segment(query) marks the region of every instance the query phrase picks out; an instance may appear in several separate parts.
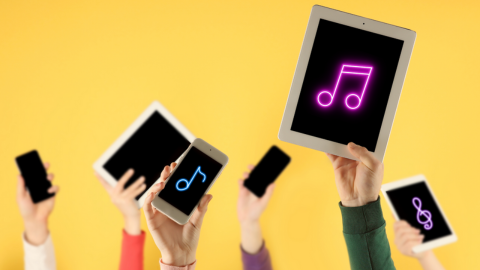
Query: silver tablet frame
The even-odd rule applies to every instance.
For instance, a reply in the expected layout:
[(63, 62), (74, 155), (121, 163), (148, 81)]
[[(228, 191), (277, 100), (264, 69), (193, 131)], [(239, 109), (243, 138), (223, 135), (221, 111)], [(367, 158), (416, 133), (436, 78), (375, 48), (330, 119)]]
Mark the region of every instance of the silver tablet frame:
[(411, 56), (416, 38), (416, 33), (411, 30), (336, 10), (321, 6), (315, 5), (312, 9), (302, 46), (284, 113), (281, 124), (278, 136), (280, 140), (340, 156), (351, 159), (357, 160), (348, 150), (346, 145), (323, 139), (291, 130), (293, 120), (298, 101), (319, 23), (320, 19), (323, 19), (359, 29), (402, 40), (404, 43), (392, 87), (381, 128), (375, 150), (374, 156), (381, 161), (383, 160), (398, 104)]
[(392, 190), (404, 187), (423, 182), (425, 183), (435, 202), (448, 227), (453, 234), (446, 236), (433, 240), (423, 243), (420, 245), (413, 247), (413, 252), (418, 253), (435, 248), (441, 246), (452, 243), (458, 240), (457, 236), (455, 233), (438, 201), (433, 192), (425, 176), (423, 175), (417, 175), (407, 178), (393, 182), (382, 185), (381, 191), (389, 206), (396, 220), (400, 220), (400, 219), (389, 197), (386, 192)]
[[(94, 170), (106, 181), (112, 186), (116, 186), (118, 181), (103, 167), (104, 165), (117, 151), (144, 123), (154, 112), (158, 112), (180, 133), (191, 143), (197, 138), (179, 121), (161, 104), (157, 101), (153, 101), (149, 106), (120, 136), (101, 156), (93, 165)], [(154, 184), (159, 182), (158, 178), (151, 186), (147, 187), (146, 191), (137, 201), (139, 208), (142, 207), (146, 196), (149, 190)], [(168, 164), (158, 164), (162, 167)], [(177, 160), (181, 158), (180, 156)]]

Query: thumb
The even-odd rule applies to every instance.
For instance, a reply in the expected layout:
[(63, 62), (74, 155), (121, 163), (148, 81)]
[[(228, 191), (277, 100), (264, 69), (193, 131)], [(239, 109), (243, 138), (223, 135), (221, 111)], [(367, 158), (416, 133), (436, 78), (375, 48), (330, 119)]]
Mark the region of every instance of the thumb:
[(21, 199), (25, 197), (27, 192), (26, 189), (24, 180), (22, 176), (20, 175), (18, 175), (17, 180), (18, 178), (17, 185), (17, 199)]
[(275, 186), (274, 182), (267, 187), (267, 188), (264, 195), (262, 196), (260, 200), (262, 205), (265, 206), (267, 205), (271, 197), (272, 197)]
[(165, 182), (160, 182), (156, 184), (150, 189), (150, 190), (144, 201), (143, 209), (147, 220), (150, 220), (153, 216), (154, 215), (156, 210), (154, 208), (151, 204), (154, 199), (156, 194), (162, 190), (163, 190), (165, 186)]
[(213, 198), (212, 194), (208, 194), (204, 196), (199, 204), (198, 208), (192, 216), (190, 220), (196, 228), (200, 229), (202, 225), (204, 217), (207, 211), (208, 207), (208, 205)]
[(381, 163), (375, 156), (364, 147), (358, 145), (352, 142), (351, 141), (348, 145), (348, 149), (350, 153), (358, 159), (367, 167), (371, 170), (375, 172)]

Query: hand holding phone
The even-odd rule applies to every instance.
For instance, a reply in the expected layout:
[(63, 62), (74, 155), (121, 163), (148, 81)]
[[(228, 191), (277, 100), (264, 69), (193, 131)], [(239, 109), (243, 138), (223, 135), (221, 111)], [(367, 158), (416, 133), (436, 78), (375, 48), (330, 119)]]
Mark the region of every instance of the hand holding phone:
[(165, 182), (170, 175), (172, 171), (176, 166), (176, 163), (172, 163), (171, 166), (165, 166), (160, 178), (161, 182), (154, 185), (151, 189), (145, 200), (143, 207), (148, 227), (156, 245), (159, 249), (162, 255), (162, 263), (177, 266), (184, 266), (192, 264), (196, 259), (196, 251), (198, 244), (202, 223), (209, 203), (214, 196), (208, 194), (203, 197), (188, 223), (182, 226), (152, 206), (152, 202), (156, 197), (157, 193), (162, 191), (165, 187)]
[[(250, 254), (257, 254), (263, 244), (263, 237), (261, 231), (259, 220), (266, 208), (270, 199), (273, 194), (275, 184), (273, 183), (269, 184), (263, 196), (259, 198), (244, 186), (244, 181), (249, 178), (249, 173), (245, 172), (239, 182), (239, 195), (237, 203), (237, 214), (241, 229), (241, 245), (244, 251)], [(249, 165), (248, 167), (249, 171), (254, 169), (254, 165)]]
[[(17, 193), (16, 198), (20, 213), (24, 221), (25, 229), (25, 237), (26, 241), (33, 245), (40, 245), (44, 243), (48, 236), (48, 219), (54, 207), (55, 202), (55, 198), (53, 195), (58, 193), (60, 187), (56, 186), (51, 186), (46, 192), (52, 196), (35, 204), (31, 196), (24, 179), (21, 174), (17, 178)], [(47, 174), (46, 178), (49, 183), (54, 179), (54, 175), (51, 173)], [(47, 163), (41, 165), (44, 166), (44, 170), (47, 170), (51, 166)]]

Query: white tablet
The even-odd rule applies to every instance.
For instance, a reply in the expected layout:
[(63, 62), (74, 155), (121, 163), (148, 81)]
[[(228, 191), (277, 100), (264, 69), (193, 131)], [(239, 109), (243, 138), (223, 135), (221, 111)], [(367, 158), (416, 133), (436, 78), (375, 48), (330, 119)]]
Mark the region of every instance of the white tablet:
[(416, 33), (411, 30), (320, 6), (313, 6), (288, 98), (279, 132), (279, 139), (288, 142), (348, 158), (355, 159), (348, 151), (347, 144), (353, 142), (366, 148), (382, 161), (384, 156), (388, 140), (416, 37)]
[(384, 185), (381, 190), (393, 213), (396, 220), (405, 220), (412, 226), (421, 230), (421, 234), (426, 235), (422, 244), (413, 248), (414, 253), (418, 253), (457, 241), (457, 237), (452, 228), (434, 195), (426, 179), (422, 174)]
[(145, 195), (152, 185), (159, 179), (161, 172), (165, 166), (177, 160), (188, 148), (195, 137), (189, 130), (185, 127), (164, 107), (159, 102), (155, 101), (146, 109), (106, 151), (93, 165), (95, 171), (101, 176), (110, 184), (114, 187), (120, 178), (129, 168), (133, 168), (135, 172), (133, 177), (127, 182), (126, 186), (128, 186), (141, 176), (145, 176), (145, 181), (146, 187), (145, 191), (136, 198), (140, 208), (143, 204)]

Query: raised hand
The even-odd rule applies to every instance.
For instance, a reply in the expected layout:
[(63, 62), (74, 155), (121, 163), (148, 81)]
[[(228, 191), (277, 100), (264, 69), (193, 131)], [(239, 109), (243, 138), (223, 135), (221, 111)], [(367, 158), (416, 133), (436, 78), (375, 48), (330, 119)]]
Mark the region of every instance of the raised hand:
[[(17, 185), (17, 194), (16, 198), (19, 209), (25, 225), (25, 237), (28, 242), (33, 245), (40, 245), (44, 243), (48, 236), (48, 218), (53, 210), (56, 196), (51, 197), (36, 204), (32, 201), (30, 194), (27, 189), (23, 177), (19, 174)], [(47, 192), (51, 194), (58, 193), (60, 187), (56, 186), (51, 186)], [(51, 181), (54, 179), (54, 175), (50, 172), (47, 176), (47, 180)], [(49, 163), (44, 163), (45, 170), (48, 170), (50, 166)]]
[(403, 220), (399, 221), (394, 223), (395, 240), (395, 244), (401, 253), (404, 255), (417, 258), (418, 259), (423, 257), (426, 253), (414, 253), (412, 248), (419, 245), (423, 242), (424, 236), (420, 234), (421, 230), (415, 228), (409, 225), (409, 223)]
[(414, 253), (412, 249), (417, 246), (423, 243), (424, 235), (420, 234), (420, 230), (413, 227), (407, 222), (403, 220), (399, 221), (394, 223), (395, 240), (395, 244), (401, 253), (404, 255), (416, 258), (422, 266), (423, 270), (445, 270), (445, 269), (437, 258), (432, 250), (428, 250), (420, 253)]
[[(249, 177), (249, 172), (244, 172), (243, 178), (238, 181), (239, 187), (239, 195), (237, 205), (237, 214), (241, 226), (242, 236), (242, 248), (247, 252), (253, 254), (257, 253), (262, 246), (263, 242), (259, 220), (262, 214), (266, 208), (271, 197), (275, 186), (273, 183), (268, 186), (264, 195), (260, 198), (248, 190), (243, 184), (245, 180)], [(248, 168), (251, 172), (255, 166), (249, 164)]]
[(196, 252), (199, 240), (201, 227), (209, 204), (213, 196), (209, 194), (205, 195), (201, 200), (198, 206), (188, 223), (184, 225), (180, 225), (175, 222), (154, 208), (151, 204), (157, 193), (161, 191), (165, 186), (165, 180), (169, 177), (171, 172), (177, 164), (172, 162), (171, 166), (166, 166), (161, 174), (161, 182), (153, 186), (150, 192), (146, 198), (143, 207), (148, 227), (156, 245), (159, 249), (162, 255), (162, 262), (169, 265), (176, 266), (184, 266), (192, 264), (196, 259)]
[(365, 148), (352, 143), (348, 143), (348, 149), (352, 155), (361, 161), (357, 161), (330, 154), (327, 155), (331, 162), (334, 169), (336, 186), (339, 193), (342, 205), (346, 207), (354, 207), (366, 205), (368, 203), (377, 201), (383, 178), (384, 167), (383, 163), (378, 160)]
[(144, 183), (145, 179), (143, 176), (138, 178), (135, 182), (125, 189), (125, 185), (134, 173), (134, 169), (129, 169), (120, 179), (115, 187), (113, 187), (104, 180), (101, 176), (96, 173), (95, 174), (98, 179), (109, 195), (113, 203), (123, 215), (125, 223), (125, 231), (131, 235), (138, 235), (141, 233), (140, 216), (140, 211), (135, 198), (145, 190), (146, 186)]

